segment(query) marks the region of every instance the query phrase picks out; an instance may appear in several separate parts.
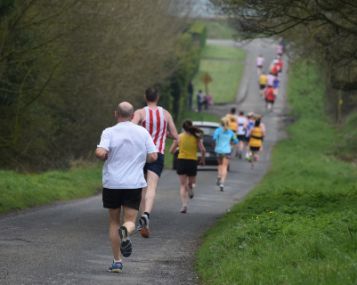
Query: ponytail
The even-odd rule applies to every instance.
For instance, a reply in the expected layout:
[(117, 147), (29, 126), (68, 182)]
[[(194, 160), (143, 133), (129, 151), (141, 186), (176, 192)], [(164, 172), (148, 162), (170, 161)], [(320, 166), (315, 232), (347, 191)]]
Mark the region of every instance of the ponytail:
[(197, 127), (193, 126), (192, 121), (188, 120), (185, 120), (183, 123), (183, 129), (187, 132), (192, 135), (196, 138), (198, 139), (202, 138), (203, 134), (203, 131)]

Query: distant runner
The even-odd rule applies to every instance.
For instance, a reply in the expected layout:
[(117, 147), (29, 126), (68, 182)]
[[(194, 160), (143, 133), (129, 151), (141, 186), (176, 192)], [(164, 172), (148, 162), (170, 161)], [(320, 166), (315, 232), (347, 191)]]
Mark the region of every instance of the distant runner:
[(261, 54), (257, 57), (256, 61), (256, 65), (258, 73), (258, 75), (261, 74), (263, 68), (264, 62), (265, 61), (263, 56)]
[[(133, 114), (133, 106), (127, 102), (123, 102), (118, 105), (116, 112), (116, 118), (118, 123), (114, 126), (106, 129), (102, 132), (101, 139), (95, 153), (97, 157), (105, 162), (103, 168), (103, 190), (102, 195), (103, 207), (109, 209), (109, 236), (111, 243), (114, 259), (108, 270), (115, 273), (121, 272), (123, 268), (123, 264), (120, 256), (120, 252), (125, 257), (129, 257), (132, 252), (132, 244), (129, 236), (135, 229), (135, 223), (140, 204), (142, 188), (147, 186), (142, 169), (146, 161), (151, 162), (157, 160), (157, 151), (153, 141), (150, 135), (145, 129), (130, 122)], [(123, 217), (121, 217), (121, 210), (123, 210)]]
[(221, 121), (221, 127), (217, 128), (213, 134), (213, 138), (215, 142), (215, 151), (217, 155), (218, 159), (218, 168), (217, 185), (220, 189), (220, 191), (224, 191), (224, 184), (227, 174), (227, 170), (230, 158), (231, 158), (232, 149), (231, 144), (238, 144), (238, 141), (233, 131), (229, 129), (229, 122), (227, 118), (223, 118)]
[(259, 117), (255, 122), (254, 128), (252, 129), (250, 133), (249, 146), (251, 153), (250, 161), (251, 165), (251, 168), (254, 168), (254, 163), (259, 160), (259, 156), (258, 153), (262, 147), (263, 143), (263, 139), (265, 135), (265, 132), (261, 126), (261, 121)]
[(139, 224), (138, 229), (143, 237), (148, 238), (150, 234), (149, 230), (150, 218), (150, 214), (153, 208), (158, 181), (164, 166), (164, 158), (165, 144), (167, 133), (177, 141), (178, 137), (176, 128), (170, 113), (163, 108), (157, 105), (159, 99), (159, 95), (157, 90), (153, 88), (148, 88), (145, 93), (145, 99), (147, 103), (147, 106), (136, 111), (132, 120), (133, 123), (141, 125), (148, 130), (158, 150), (158, 158), (155, 162), (146, 164), (144, 168), (148, 185), (147, 188), (143, 188), (141, 207), (142, 214), (139, 220)]
[(265, 99), (266, 103), (266, 106), (267, 110), (272, 110), (273, 106), (275, 102), (276, 97), (274, 88), (271, 86), (268, 86), (264, 92)]
[(245, 116), (243, 111), (240, 111), (238, 116), (237, 118), (238, 126), (237, 137), (239, 142), (238, 145), (238, 157), (241, 159), (243, 156), (244, 144), (246, 135), (246, 131), (248, 123), (248, 119)]
[(264, 91), (268, 83), (268, 76), (266, 74), (262, 73), (259, 77), (258, 84), (259, 82), (260, 95), (262, 96), (264, 95)]
[(183, 124), (183, 128), (184, 132), (179, 135), (178, 141), (174, 141), (169, 151), (173, 154), (175, 153), (178, 147), (179, 150), (177, 163), (177, 167), (176, 171), (179, 177), (180, 185), (180, 196), (182, 204), (180, 212), (183, 213), (187, 213), (189, 197), (191, 200), (194, 196), (194, 190), (196, 182), (197, 168), (197, 155), (198, 149), (201, 153), (201, 159), (199, 163), (200, 164), (204, 165), (205, 161), (205, 149), (203, 145), (202, 138), (203, 132), (198, 128), (194, 126), (190, 120), (186, 120)]

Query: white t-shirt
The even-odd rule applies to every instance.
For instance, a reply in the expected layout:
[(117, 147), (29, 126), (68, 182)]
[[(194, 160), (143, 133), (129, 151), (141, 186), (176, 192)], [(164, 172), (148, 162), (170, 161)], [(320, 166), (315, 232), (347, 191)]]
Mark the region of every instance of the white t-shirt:
[(256, 62), (256, 66), (257, 66), (260, 67), (258, 66), (263, 66), (264, 62), (264, 58), (262, 57), (257, 57)]
[(274, 84), (275, 76), (271, 74), (268, 74), (267, 78), (268, 76), (268, 84), (269, 86), (273, 86)]
[(106, 149), (108, 152), (108, 159), (104, 162), (102, 182), (104, 188), (115, 189), (133, 189), (142, 188), (147, 186), (144, 176), (143, 168), (146, 162), (147, 154), (157, 152), (157, 150), (152, 138), (146, 129), (131, 122), (128, 121), (119, 123), (112, 127), (104, 129), (98, 147)]
[(247, 118), (243, 116), (239, 116), (237, 117), (238, 129), (237, 134), (240, 135), (245, 135), (246, 131), (246, 128), (245, 128), (248, 122)]

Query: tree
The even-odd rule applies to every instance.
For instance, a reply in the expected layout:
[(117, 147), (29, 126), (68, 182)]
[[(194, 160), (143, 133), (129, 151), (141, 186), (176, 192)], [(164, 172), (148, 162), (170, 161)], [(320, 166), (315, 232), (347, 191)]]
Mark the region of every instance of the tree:
[(353, 90), (357, 90), (357, 3), (353, 0), (230, 0), (212, 0), (215, 4), (231, 17), (234, 26), (244, 38), (272, 36), (282, 36), (290, 42), (292, 47), (296, 47), (295, 51), (308, 55), (324, 65), (331, 88), (347, 91), (351, 94)]
[(70, 160), (86, 156), (91, 153), (97, 142), (101, 130), (113, 121), (112, 112), (119, 101), (128, 100), (136, 106), (141, 105), (144, 90), (149, 86), (165, 81), (177, 69), (177, 64), (166, 64), (175, 60), (176, 42), (183, 28), (183, 20), (169, 13), (175, 10), (177, 0), (156, 0), (150, 1), (128, 0), (93, 0), (89, 1), (69, 0), (8, 0), (0, 2), (0, 163), (0, 167), (7, 167), (19, 169), (43, 169), (67, 166)]

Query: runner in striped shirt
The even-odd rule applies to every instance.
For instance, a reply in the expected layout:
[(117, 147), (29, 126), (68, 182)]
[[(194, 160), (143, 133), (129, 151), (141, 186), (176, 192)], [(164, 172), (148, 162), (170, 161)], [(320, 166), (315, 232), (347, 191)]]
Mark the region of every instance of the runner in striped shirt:
[(138, 228), (142, 236), (143, 237), (148, 238), (150, 234), (149, 229), (149, 224), (150, 214), (153, 208), (153, 207), (158, 181), (164, 166), (164, 161), (165, 141), (167, 135), (177, 140), (178, 138), (178, 134), (171, 115), (167, 110), (157, 105), (159, 98), (158, 91), (154, 88), (148, 88), (145, 92), (145, 98), (147, 106), (136, 111), (132, 120), (133, 123), (139, 124), (146, 128), (152, 137), (158, 151), (158, 159), (154, 162), (145, 164), (144, 170), (148, 187), (143, 189), (142, 196), (141, 207), (142, 215), (139, 220), (139, 224)]

